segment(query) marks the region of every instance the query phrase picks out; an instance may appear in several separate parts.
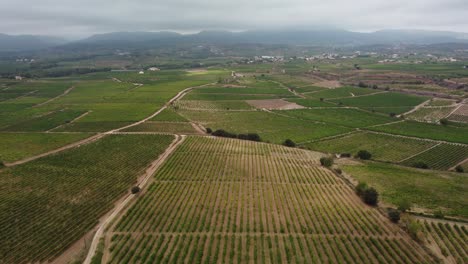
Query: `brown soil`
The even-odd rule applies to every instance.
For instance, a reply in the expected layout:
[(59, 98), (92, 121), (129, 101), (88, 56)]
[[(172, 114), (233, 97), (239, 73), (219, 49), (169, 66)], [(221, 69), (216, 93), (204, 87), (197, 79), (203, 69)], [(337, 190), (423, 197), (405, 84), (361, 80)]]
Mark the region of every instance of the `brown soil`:
[(299, 109), (304, 108), (304, 107), (295, 103), (288, 102), (284, 100), (280, 99), (268, 99), (266, 100), (248, 100), (246, 101), (248, 104), (257, 108), (263, 109), (276, 110), (282, 110)]

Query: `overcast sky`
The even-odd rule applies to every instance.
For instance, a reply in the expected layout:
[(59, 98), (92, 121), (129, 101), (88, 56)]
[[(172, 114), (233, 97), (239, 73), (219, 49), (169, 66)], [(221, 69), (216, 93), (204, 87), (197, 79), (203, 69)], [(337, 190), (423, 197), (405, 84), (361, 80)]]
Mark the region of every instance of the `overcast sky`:
[(0, 32), (10, 34), (34, 34), (64, 36), (71, 38), (85, 37), (92, 34), (116, 31), (150, 31), (171, 30), (181, 32), (194, 32), (206, 29), (213, 30), (237, 30), (259, 29), (323, 27), (332, 27), (358, 31), (372, 31), (382, 29), (423, 29), (468, 32), (468, 0), (72, 0), (0, 0)]

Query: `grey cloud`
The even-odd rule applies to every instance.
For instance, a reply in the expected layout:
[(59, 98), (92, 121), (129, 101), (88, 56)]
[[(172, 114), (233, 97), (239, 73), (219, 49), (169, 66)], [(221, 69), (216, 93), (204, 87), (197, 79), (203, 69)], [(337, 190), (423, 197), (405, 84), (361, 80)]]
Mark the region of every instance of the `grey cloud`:
[(86, 0), (79, 1), (61, 0), (15, 0), (0, 0), (0, 32), (12, 34), (36, 34), (63, 35), (73, 37), (80, 37), (92, 34), (113, 31), (147, 31), (170, 30), (185, 32), (209, 29), (243, 30), (254, 29), (295, 28), (295, 27), (306, 28), (312, 26), (332, 26), (352, 30), (368, 31), (388, 28), (446, 30), (468, 32), (468, 0), (356, 0), (352, 1), (346, 0), (236, 0), (200, 0), (196, 1), (180, 0)]

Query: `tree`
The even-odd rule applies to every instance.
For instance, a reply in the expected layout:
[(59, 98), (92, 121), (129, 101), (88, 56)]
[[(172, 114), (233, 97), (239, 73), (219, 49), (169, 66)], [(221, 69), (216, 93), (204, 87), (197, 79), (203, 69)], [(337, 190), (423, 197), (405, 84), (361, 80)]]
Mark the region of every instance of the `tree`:
[(2, 168), (6, 166), (4, 162), (0, 160), (0, 168)]
[(443, 119), (439, 119), (441, 120), (439, 121), (441, 125), (447, 126), (449, 123), (450, 122), (446, 119), (444, 117)]
[(416, 161), (418, 162), (414, 162), (412, 165), (413, 167), (423, 169), (429, 169), (429, 167), (425, 162), (421, 161)]
[(136, 193), (140, 192), (140, 187), (136, 186), (135, 186), (131, 188), (131, 192), (132, 194), (136, 194)]
[(406, 212), (406, 211), (410, 210), (412, 205), (411, 204), (408, 200), (404, 199), (403, 199), (399, 201), (397, 205), (398, 206), (398, 210), (402, 212)]
[(461, 165), (457, 165), (459, 166), (456, 166), (455, 171), (461, 173), (465, 172), (464, 171), (464, 169)]
[(363, 194), (363, 200), (366, 204), (374, 206), (377, 205), (378, 201), (378, 193), (375, 189), (371, 187), (371, 188), (366, 189)]
[(359, 152), (358, 150), (357, 157), (363, 160), (367, 160), (371, 159), (372, 155), (371, 153), (366, 150), (360, 150)]
[(290, 147), (294, 147), (296, 146), (295, 142), (294, 142), (290, 139), (286, 139), (283, 143), (284, 146)]
[(358, 84), (358, 86), (362, 88), (366, 88), (368, 86), (363, 82), (361, 80)]
[(363, 182), (359, 182), (357, 186), (356, 185), (355, 190), (357, 195), (362, 197), (364, 193), (364, 191), (368, 189), (368, 187), (367, 183)]
[(213, 132), (211, 128), (206, 128), (206, 132), (209, 134), (211, 134)]
[(331, 157), (322, 157), (321, 159), (320, 157), (320, 162), (322, 166), (330, 168), (328, 167), (331, 167), (333, 164), (333, 158)]
[(388, 211), (388, 214), (389, 218), (392, 222), (397, 223), (398, 223), (400, 219), (401, 212), (399, 210), (391, 209)]

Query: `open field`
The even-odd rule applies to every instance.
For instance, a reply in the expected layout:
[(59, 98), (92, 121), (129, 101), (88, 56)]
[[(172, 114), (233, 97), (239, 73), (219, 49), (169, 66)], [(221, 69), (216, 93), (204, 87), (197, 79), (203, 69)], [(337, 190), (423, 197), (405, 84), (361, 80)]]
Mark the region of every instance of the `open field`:
[(2, 146), (0, 149), (0, 161), (11, 162), (46, 152), (60, 147), (80, 140), (91, 136), (93, 134), (85, 133), (63, 134), (37, 133), (0, 133), (0, 145)]
[(32, 161), (22, 165), (4, 169), (0, 173), (0, 207), (3, 211), (0, 215), (0, 238), (0, 260), (5, 263), (45, 262), (58, 256), (67, 248), (95, 226), (99, 218), (112, 208), (114, 202), (127, 192), (147, 166), (161, 154), (173, 140), (173, 136), (141, 135), (109, 135), (95, 142)]
[(179, 111), (181, 115), (192, 121), (214, 130), (221, 129), (234, 133), (258, 133), (264, 141), (280, 144), (285, 140), (289, 138), (296, 142), (301, 142), (308, 141), (349, 132), (349, 128), (331, 124), (325, 124), (301, 120), (263, 111), (236, 112), (225, 111), (221, 112), (195, 111)]
[(318, 159), (321, 155), (313, 152), (239, 140), (189, 137), (176, 151), (156, 174), (153, 182), (148, 189), (106, 235), (103, 259), (104, 263), (151, 263), (158, 262), (181, 263), (239, 263), (243, 262), (278, 263), (391, 263), (395, 262), (428, 263), (434, 262), (421, 247), (374, 209), (366, 206), (342, 180), (329, 171), (318, 166)]
[(122, 131), (125, 132), (157, 132), (177, 134), (196, 134), (198, 133), (189, 122), (166, 122), (152, 121), (148, 121), (139, 125), (130, 127)]
[(398, 119), (392, 118), (385, 116), (371, 113), (363, 111), (358, 109), (338, 108), (332, 108), (328, 109), (326, 108), (324, 109), (306, 109), (292, 110), (281, 112), (280, 113), (290, 116), (294, 118), (298, 118), (306, 121), (310, 120), (322, 122), (349, 127), (355, 128), (366, 127), (370, 126), (398, 121)]
[(439, 140), (451, 142), (468, 144), (468, 128), (463, 127), (447, 126), (438, 125), (434, 124), (422, 123), (411, 121), (406, 121), (404, 122), (394, 123), (392, 124), (369, 128), (367, 128), (371, 130), (389, 133), (415, 137), (422, 138), (426, 138), (435, 140)]
[(425, 97), (417, 96), (391, 92), (389, 93), (382, 93), (366, 96), (350, 98), (346, 98), (331, 100), (336, 103), (341, 103), (345, 105), (363, 108), (369, 110), (375, 110), (376, 112), (400, 114), (408, 111), (427, 100), (429, 98)]
[(446, 215), (468, 217), (468, 178), (463, 174), (447, 172), (442, 172), (416, 169), (381, 163), (371, 162), (366, 162), (365, 164), (357, 165), (348, 165), (342, 166), (344, 171), (350, 174), (354, 178), (375, 187), (380, 194), (384, 202), (395, 205), (404, 200), (413, 204), (413, 208), (417, 211), (423, 210), (429, 212), (440, 210)]
[(437, 144), (429, 141), (397, 137), (389, 135), (376, 134), (365, 132), (361, 132), (359, 133), (355, 133), (341, 137), (305, 144), (304, 146), (313, 150), (324, 152), (340, 154), (341, 153), (349, 153), (352, 155), (356, 155), (359, 150), (368, 150), (372, 155), (372, 159), (381, 161), (398, 162), (413, 155), (417, 154)]

